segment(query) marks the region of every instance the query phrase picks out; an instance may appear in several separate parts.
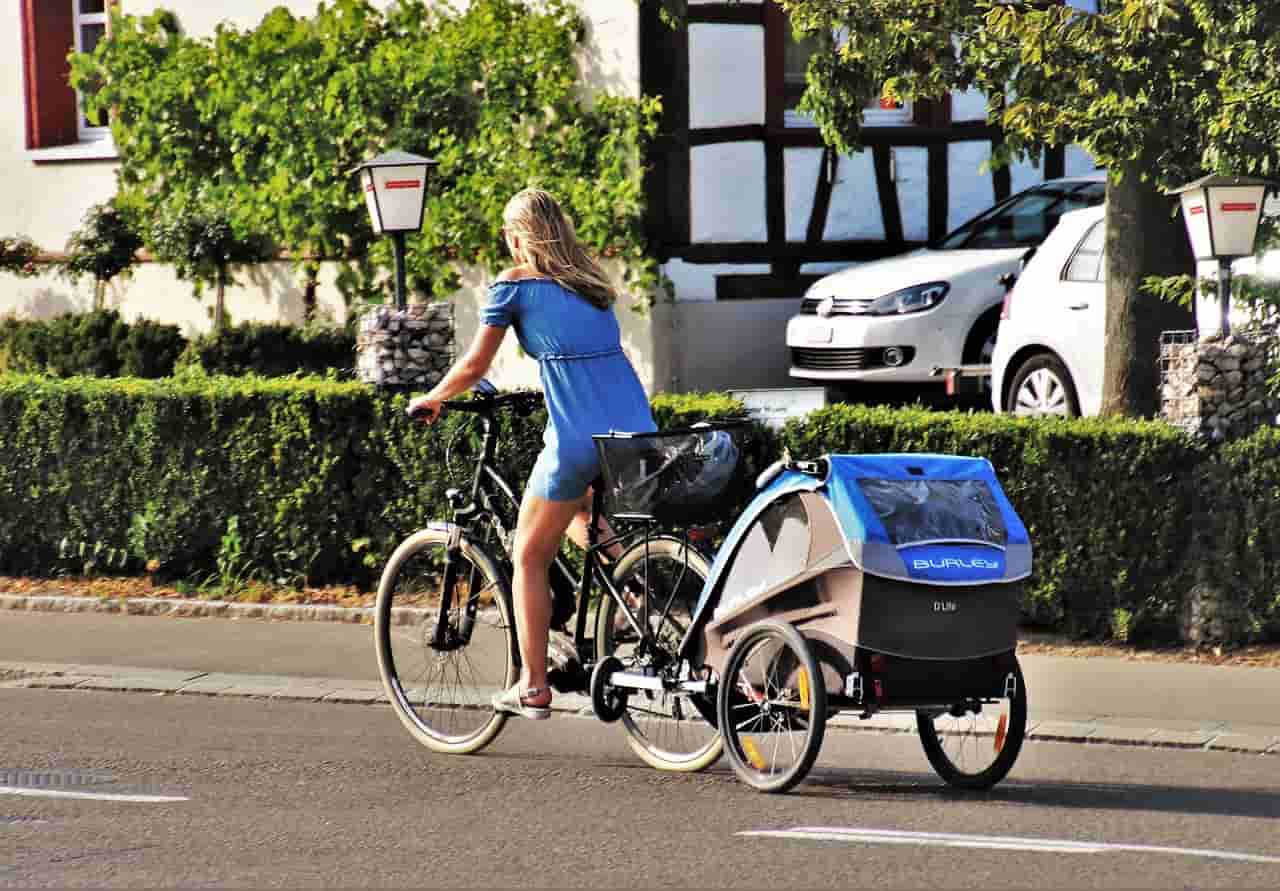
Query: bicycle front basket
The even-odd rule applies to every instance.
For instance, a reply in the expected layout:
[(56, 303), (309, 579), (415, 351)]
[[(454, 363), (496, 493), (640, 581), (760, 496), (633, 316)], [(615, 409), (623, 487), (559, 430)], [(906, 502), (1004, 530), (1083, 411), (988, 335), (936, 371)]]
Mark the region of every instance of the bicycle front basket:
[(749, 422), (722, 422), (683, 429), (641, 434), (615, 433), (594, 436), (605, 484), (604, 495), (606, 513), (616, 517), (653, 520), (666, 524), (691, 525), (709, 521), (733, 505), (742, 493), (746, 475), (744, 442), (750, 429)]

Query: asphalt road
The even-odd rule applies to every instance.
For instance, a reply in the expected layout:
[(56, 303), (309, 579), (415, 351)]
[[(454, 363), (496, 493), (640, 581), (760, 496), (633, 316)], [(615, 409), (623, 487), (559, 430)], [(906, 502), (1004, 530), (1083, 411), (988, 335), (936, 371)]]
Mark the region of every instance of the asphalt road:
[[(433, 755), (410, 741), (386, 707), (91, 692), (0, 689), (0, 887), (89, 886), (711, 887), (1126, 888), (1259, 888), (1280, 886), (1280, 765), (1270, 756), (1028, 742), (1011, 778), (988, 794), (954, 793), (937, 781), (912, 736), (832, 732), (810, 779), (786, 796), (763, 796), (742, 786), (723, 763), (698, 776), (661, 774), (643, 765), (627, 750), (618, 728), (564, 715), (544, 723), (513, 722), (485, 754), (464, 758)], [(49, 793), (181, 797), (181, 801), (46, 797)], [(741, 834), (820, 826), (823, 832), (780, 837)], [(1268, 862), (1222, 858), (1231, 853), (1273, 858)]]

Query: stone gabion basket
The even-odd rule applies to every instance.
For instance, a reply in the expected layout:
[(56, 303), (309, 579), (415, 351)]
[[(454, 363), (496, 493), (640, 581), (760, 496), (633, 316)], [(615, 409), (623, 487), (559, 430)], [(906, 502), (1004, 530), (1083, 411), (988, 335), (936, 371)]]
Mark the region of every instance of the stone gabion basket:
[(1245, 435), (1262, 426), (1275, 425), (1280, 404), (1271, 393), (1269, 379), (1274, 369), (1275, 336), (1250, 333), (1234, 333), (1226, 337), (1212, 335), (1202, 338), (1165, 336), (1161, 349), (1161, 393), (1162, 413), (1166, 419), (1189, 432), (1214, 440), (1229, 439)]
[(453, 306), (449, 301), (425, 304), (411, 304), (402, 310), (384, 305), (370, 307), (361, 317), (357, 337), (357, 376), (360, 381), (382, 387), (420, 387), (424, 389), (434, 386), (451, 366), (455, 353), (455, 340)]

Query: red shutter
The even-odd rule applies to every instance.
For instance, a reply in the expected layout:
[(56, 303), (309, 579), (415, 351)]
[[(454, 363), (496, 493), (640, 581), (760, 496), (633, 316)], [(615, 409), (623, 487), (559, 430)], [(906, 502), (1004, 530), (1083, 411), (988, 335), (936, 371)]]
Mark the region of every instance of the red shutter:
[(27, 148), (41, 148), (77, 142), (77, 97), (69, 83), (70, 65), (67, 57), (75, 45), (72, 0), (21, 0), (25, 76)]

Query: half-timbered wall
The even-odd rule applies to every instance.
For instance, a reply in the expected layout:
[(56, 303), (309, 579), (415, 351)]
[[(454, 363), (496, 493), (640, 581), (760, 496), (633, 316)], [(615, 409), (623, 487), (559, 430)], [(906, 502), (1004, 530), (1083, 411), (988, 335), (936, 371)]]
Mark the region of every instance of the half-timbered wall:
[[(687, 29), (672, 30), (659, 21), (655, 3), (642, 5), (641, 81), (644, 92), (664, 97), (663, 138), (652, 160), (650, 224), (667, 274), (676, 288), (676, 387), (788, 386), (784, 329), (806, 287), (820, 275), (851, 264), (900, 253), (935, 239), (1012, 193), (1049, 178), (1093, 169), (1090, 158), (1076, 147), (1049, 149), (1038, 167), (1025, 162), (993, 172), (980, 172), (1002, 135), (986, 122), (987, 102), (979, 91), (966, 91), (906, 108), (870, 108), (865, 117), (863, 151), (841, 155), (824, 146), (817, 129), (790, 105), (796, 91), (786, 89), (787, 46), (793, 39), (785, 14), (770, 0), (690, 0)], [(721, 368), (709, 356), (727, 360)]]

